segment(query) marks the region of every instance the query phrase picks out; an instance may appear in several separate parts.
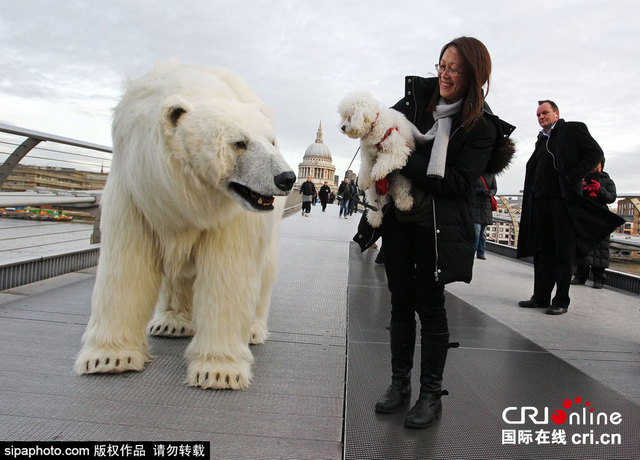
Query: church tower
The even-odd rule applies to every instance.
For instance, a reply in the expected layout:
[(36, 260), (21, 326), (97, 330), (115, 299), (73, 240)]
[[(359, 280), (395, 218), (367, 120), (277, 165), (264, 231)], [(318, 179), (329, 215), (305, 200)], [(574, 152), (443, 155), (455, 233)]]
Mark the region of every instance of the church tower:
[(315, 142), (308, 146), (305, 152), (302, 163), (298, 164), (298, 185), (307, 180), (310, 175), (317, 190), (327, 181), (333, 192), (337, 185), (335, 182), (335, 173), (336, 169), (332, 162), (331, 152), (323, 141), (322, 123), (320, 122)]

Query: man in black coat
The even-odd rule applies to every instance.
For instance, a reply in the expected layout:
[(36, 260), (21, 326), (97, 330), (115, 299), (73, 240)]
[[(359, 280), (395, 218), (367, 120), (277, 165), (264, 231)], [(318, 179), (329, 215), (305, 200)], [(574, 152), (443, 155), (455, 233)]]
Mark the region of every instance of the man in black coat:
[[(519, 302), (522, 307), (546, 307), (546, 313), (557, 315), (566, 313), (570, 303), (569, 292), (572, 268), (577, 249), (580, 254), (586, 252), (594, 244), (620, 225), (617, 216), (582, 198), (582, 180), (603, 158), (603, 151), (590, 134), (585, 124), (580, 122), (567, 122), (559, 118), (558, 106), (551, 100), (538, 101), (537, 118), (542, 129), (538, 137), (533, 154), (527, 163), (518, 244), (518, 257), (534, 256), (534, 292), (531, 299)], [(555, 285), (556, 289), (555, 297), (550, 298)]]
[(321, 202), (322, 207), (322, 211), (325, 212), (327, 203), (329, 201), (330, 193), (331, 195), (331, 190), (329, 186), (327, 181), (325, 181), (323, 185), (320, 189), (318, 193), (319, 198)]
[(311, 205), (313, 200), (315, 199), (316, 193), (315, 185), (313, 184), (311, 176), (308, 176), (306, 182), (302, 183), (300, 188), (300, 192), (302, 195), (302, 215), (307, 217), (311, 211)]

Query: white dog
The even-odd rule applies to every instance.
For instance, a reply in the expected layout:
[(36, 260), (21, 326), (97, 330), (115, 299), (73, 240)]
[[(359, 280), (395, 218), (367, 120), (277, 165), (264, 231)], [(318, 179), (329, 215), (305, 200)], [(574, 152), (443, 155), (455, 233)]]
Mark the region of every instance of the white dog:
[[(367, 217), (370, 224), (374, 227), (381, 226), (383, 214), (382, 207), (389, 202), (390, 194), (397, 208), (406, 211), (413, 207), (413, 199), (410, 193), (411, 184), (409, 179), (399, 174), (398, 170), (404, 166), (415, 145), (414, 136), (420, 133), (404, 115), (397, 111), (383, 106), (367, 92), (352, 92), (339, 103), (338, 112), (341, 117), (341, 131), (351, 138), (359, 138), (361, 150), (361, 166), (358, 178), (358, 185), (364, 190), (368, 203), (378, 208), (378, 211), (368, 210)], [(377, 191), (376, 182), (386, 179), (388, 180), (388, 193), (382, 194)]]

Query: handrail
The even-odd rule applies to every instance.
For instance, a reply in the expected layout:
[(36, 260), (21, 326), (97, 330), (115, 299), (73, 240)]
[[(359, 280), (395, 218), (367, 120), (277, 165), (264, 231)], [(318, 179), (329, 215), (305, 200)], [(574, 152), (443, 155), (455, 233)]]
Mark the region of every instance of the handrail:
[(108, 153), (112, 153), (112, 148), (101, 145), (73, 139), (51, 134), (14, 126), (0, 122), (0, 132), (26, 137), (26, 139), (14, 150), (0, 167), (0, 188), (2, 186), (13, 170), (23, 158), (41, 142), (48, 141), (71, 146), (84, 148)]
[(111, 153), (112, 153), (112, 148), (110, 147), (56, 135), (23, 128), (3, 123), (0, 123), (0, 132), (33, 138), (42, 141), (48, 141), (72, 146), (79, 147)]
[(0, 208), (30, 206), (41, 206), (45, 205), (58, 206), (73, 204), (92, 204), (99, 205), (103, 190), (76, 191), (36, 190), (35, 191), (19, 192), (0, 192)]

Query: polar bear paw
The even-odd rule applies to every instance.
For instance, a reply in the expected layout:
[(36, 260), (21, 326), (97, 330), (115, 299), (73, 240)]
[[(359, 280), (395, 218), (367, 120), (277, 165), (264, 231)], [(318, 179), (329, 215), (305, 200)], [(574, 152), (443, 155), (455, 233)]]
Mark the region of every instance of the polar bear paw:
[(147, 325), (147, 331), (150, 336), (175, 337), (188, 337), (193, 336), (194, 332), (191, 321), (183, 315), (177, 314), (170, 311), (166, 311), (159, 314), (156, 314)]
[(77, 374), (108, 373), (119, 373), (129, 371), (140, 371), (144, 369), (146, 362), (150, 361), (149, 355), (145, 352), (122, 349), (101, 347), (102, 348), (91, 348), (89, 347), (82, 350), (75, 363), (74, 369)]
[(254, 321), (251, 327), (250, 334), (249, 343), (253, 345), (257, 345), (264, 344), (268, 336), (268, 331), (266, 325), (265, 325), (258, 321)]
[(199, 359), (189, 363), (187, 374), (187, 384), (190, 386), (195, 386), (206, 389), (227, 389), (240, 390), (245, 389), (249, 386), (251, 379), (251, 366), (249, 362), (245, 361), (234, 361), (227, 359)]

